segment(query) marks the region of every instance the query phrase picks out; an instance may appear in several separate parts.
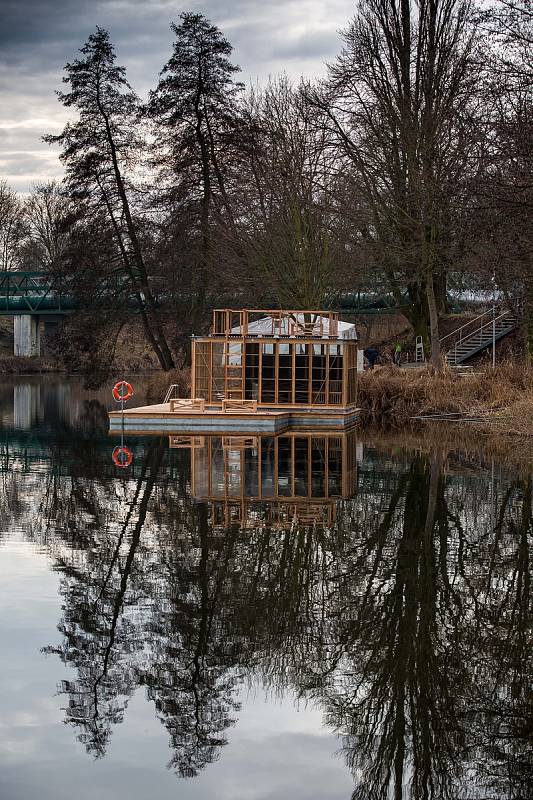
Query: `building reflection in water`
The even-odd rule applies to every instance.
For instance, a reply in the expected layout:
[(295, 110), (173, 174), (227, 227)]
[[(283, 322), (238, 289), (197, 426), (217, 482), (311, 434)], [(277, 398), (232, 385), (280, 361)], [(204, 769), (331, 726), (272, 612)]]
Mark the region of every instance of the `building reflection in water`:
[(335, 520), (338, 500), (354, 497), (356, 490), (356, 432), (337, 434), (322, 434), (302, 432), (276, 436), (169, 436), (170, 447), (191, 448), (191, 492), (196, 500), (209, 502), (210, 524), (215, 528), (226, 528), (233, 524), (246, 528), (264, 524), (279, 528), (289, 528), (298, 523), (304, 525), (316, 524), (331, 526)]
[[(239, 721), (239, 704), (247, 687), (265, 686), (274, 698), (298, 696), (320, 708), (331, 731), (340, 736), (340, 749), (351, 772), (356, 800), (465, 800), (471, 798), (522, 800), (531, 796), (531, 724), (532, 714), (531, 585), (533, 578), (533, 481), (529, 470), (490, 470), (480, 459), (436, 445), (406, 449), (393, 444), (367, 448), (360, 463), (356, 433), (333, 434), (297, 432), (275, 437), (196, 436), (146, 437), (136, 443), (133, 469), (117, 478), (109, 457), (109, 441), (104, 438), (89, 451), (85, 440), (70, 437), (47, 448), (48, 479), (33, 484), (25, 473), (18, 477), (23, 490), (0, 495), (0, 513), (33, 536), (46, 527), (46, 544), (60, 580), (62, 603), (58, 643), (44, 648), (70, 669), (59, 686), (66, 720), (91, 756), (105, 757), (113, 731), (125, 719), (129, 700), (141, 686), (169, 737), (170, 767), (183, 778), (197, 775), (222, 755), (229, 727)], [(10, 453), (18, 439), (10, 432)]]

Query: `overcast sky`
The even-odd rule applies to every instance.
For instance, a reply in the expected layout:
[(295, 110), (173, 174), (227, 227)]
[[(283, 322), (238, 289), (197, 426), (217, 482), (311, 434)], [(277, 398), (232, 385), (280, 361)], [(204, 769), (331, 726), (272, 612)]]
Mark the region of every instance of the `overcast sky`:
[(301, 73), (309, 77), (324, 74), (324, 62), (334, 59), (341, 46), (339, 30), (345, 28), (354, 11), (354, 0), (202, 0), (191, 0), (185, 5), (167, 0), (0, 0), (0, 178), (6, 178), (13, 188), (26, 192), (32, 182), (62, 176), (55, 149), (39, 141), (43, 133), (58, 133), (68, 116), (53, 92), (60, 87), (64, 64), (76, 57), (77, 51), (97, 25), (108, 28), (116, 48), (118, 63), (126, 65), (130, 82), (141, 95), (154, 85), (159, 71), (170, 55), (172, 38), (169, 26), (184, 11), (199, 11), (220, 27), (234, 47), (233, 60), (241, 67), (243, 81), (265, 81), (269, 75), (284, 71), (296, 79)]

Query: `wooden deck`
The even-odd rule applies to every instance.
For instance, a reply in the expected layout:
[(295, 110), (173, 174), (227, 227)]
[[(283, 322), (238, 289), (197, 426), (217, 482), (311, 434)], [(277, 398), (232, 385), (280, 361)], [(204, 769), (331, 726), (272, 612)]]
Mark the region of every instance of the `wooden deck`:
[(123, 414), (119, 411), (109, 412), (110, 431), (115, 432), (122, 430), (132, 433), (205, 433), (226, 432), (230, 434), (269, 433), (276, 434), (289, 430), (347, 430), (355, 424), (359, 416), (359, 409), (354, 407), (334, 409), (325, 409), (291, 408), (286, 410), (262, 408), (256, 410), (241, 408), (223, 410), (217, 407), (206, 407), (203, 411), (193, 406), (181, 406), (179, 410), (171, 411), (169, 402), (125, 410)]

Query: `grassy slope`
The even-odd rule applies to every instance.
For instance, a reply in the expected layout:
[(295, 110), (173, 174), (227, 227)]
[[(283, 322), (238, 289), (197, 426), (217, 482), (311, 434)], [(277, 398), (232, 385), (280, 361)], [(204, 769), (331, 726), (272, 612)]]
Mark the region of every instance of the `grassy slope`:
[(386, 367), (372, 372), (367, 371), (360, 377), (358, 403), (362, 409), (364, 421), (397, 427), (405, 425), (418, 415), (445, 413), (461, 413), (485, 418), (488, 428), (504, 433), (533, 436), (533, 370), (528, 370), (520, 365), (503, 364), (494, 371), (486, 369), (477, 374), (462, 376), (449, 372), (434, 377), (426, 370), (404, 370)]

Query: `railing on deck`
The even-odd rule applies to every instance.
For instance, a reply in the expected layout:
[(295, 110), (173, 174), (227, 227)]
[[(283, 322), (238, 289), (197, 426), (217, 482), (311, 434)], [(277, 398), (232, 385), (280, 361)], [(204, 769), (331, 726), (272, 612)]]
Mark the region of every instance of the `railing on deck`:
[(164, 399), (162, 403), (168, 403), (172, 399), (179, 399), (179, 384), (171, 384), (168, 389)]

